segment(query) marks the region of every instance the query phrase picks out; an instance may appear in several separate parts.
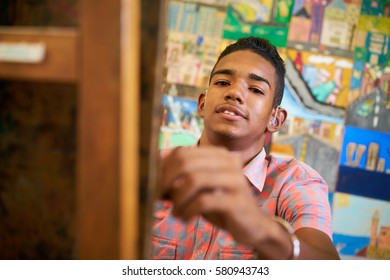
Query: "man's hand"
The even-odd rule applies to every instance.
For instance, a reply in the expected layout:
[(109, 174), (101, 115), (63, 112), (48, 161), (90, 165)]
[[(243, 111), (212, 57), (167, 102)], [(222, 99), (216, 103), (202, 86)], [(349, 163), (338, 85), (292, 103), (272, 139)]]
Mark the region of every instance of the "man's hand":
[(162, 160), (162, 171), (161, 182), (163, 195), (170, 198), (174, 204), (173, 214), (186, 222), (195, 216), (202, 215), (212, 223), (230, 232), (236, 241), (248, 245), (254, 245), (261, 235), (261, 230), (264, 226), (264, 219), (269, 220), (261, 212), (257, 206), (246, 178), (242, 173), (243, 164), (239, 158), (224, 148), (206, 146), (208, 147), (183, 147), (177, 148), (170, 154)]

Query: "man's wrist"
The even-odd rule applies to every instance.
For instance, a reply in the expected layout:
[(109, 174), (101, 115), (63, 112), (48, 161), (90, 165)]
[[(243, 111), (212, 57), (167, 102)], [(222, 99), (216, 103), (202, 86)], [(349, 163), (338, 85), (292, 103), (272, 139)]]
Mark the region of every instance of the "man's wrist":
[(295, 260), (299, 258), (300, 252), (300, 242), (296, 235), (295, 235), (293, 227), (286, 221), (283, 219), (277, 216), (274, 216), (273, 219), (276, 222), (280, 225), (281, 225), (283, 229), (289, 233), (291, 242), (293, 246), (293, 251), (290, 259), (293, 260)]

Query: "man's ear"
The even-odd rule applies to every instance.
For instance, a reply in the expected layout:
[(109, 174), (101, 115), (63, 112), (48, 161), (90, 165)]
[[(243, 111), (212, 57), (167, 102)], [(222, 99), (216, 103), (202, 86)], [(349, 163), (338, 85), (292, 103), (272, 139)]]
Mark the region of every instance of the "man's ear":
[(279, 131), (286, 120), (287, 118), (287, 112), (284, 108), (280, 107), (277, 107), (272, 110), (272, 113), (270, 117), (269, 122), (266, 129), (268, 132), (273, 133)]
[(205, 93), (201, 93), (198, 98), (198, 102), (197, 109), (198, 114), (200, 117), (204, 117), (204, 109), (206, 101), (207, 95), (207, 89)]

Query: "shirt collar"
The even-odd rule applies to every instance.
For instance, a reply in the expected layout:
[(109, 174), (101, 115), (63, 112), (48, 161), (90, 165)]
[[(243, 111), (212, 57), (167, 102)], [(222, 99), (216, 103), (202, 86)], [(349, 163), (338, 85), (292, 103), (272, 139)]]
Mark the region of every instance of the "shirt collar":
[[(266, 153), (264, 148), (263, 148), (258, 155), (255, 156), (243, 169), (244, 176), (246, 176), (253, 186), (254, 186), (261, 192), (263, 189), (267, 171), (268, 161), (265, 157), (266, 157)], [(193, 145), (195, 146), (199, 146), (200, 140), (200, 139)]]
[(244, 174), (251, 183), (253, 185), (261, 192), (263, 189), (266, 176), (267, 170), (268, 161), (265, 159), (266, 155), (264, 148), (263, 148), (259, 154), (255, 157), (243, 168), (243, 172)]

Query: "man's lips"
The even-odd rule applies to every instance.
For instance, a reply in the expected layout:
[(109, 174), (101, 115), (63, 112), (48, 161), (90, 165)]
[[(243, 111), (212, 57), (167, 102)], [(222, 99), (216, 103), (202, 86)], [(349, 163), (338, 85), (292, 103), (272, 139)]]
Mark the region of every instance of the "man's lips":
[(246, 114), (240, 109), (234, 106), (226, 104), (222, 104), (224, 105), (219, 105), (216, 110), (217, 113), (221, 113), (226, 114), (233, 116), (239, 116), (246, 119), (247, 118), (247, 114)]

